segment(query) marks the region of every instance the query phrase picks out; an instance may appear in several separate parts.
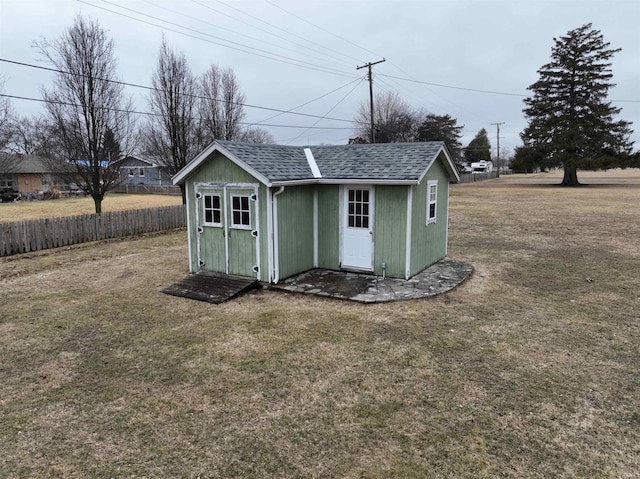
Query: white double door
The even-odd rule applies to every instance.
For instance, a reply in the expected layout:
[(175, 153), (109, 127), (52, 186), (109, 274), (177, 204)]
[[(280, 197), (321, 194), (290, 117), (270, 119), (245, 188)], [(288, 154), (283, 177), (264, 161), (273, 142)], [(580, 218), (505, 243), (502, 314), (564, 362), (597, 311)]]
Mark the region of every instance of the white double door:
[(373, 271), (374, 223), (374, 186), (344, 186), (342, 202), (343, 208), (341, 231), (342, 229), (342, 267), (369, 271)]

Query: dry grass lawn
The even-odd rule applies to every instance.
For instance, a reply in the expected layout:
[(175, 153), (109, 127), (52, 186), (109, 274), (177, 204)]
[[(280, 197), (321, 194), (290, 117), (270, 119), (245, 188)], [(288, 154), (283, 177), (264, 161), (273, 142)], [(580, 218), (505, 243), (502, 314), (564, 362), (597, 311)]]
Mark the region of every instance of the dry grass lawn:
[(174, 233), (1, 259), (0, 267), (0, 478), (179, 477), (514, 478), (637, 478), (640, 465), (640, 171), (581, 174), (581, 180), (593, 185), (570, 190), (552, 186), (559, 174), (505, 177), (477, 184), (456, 185), (451, 189), (450, 256), (474, 264), (474, 275), (456, 290), (432, 299), (376, 305), (367, 305), (261, 290), (219, 306), (163, 295), (158, 290), (187, 274), (186, 233)]
[[(51, 200), (35, 201), (24, 201), (16, 203), (0, 203), (0, 223), (7, 222), (56, 217), (60, 217), (95, 213), (95, 207), (91, 196)], [(150, 208), (164, 206), (178, 205), (182, 203), (180, 195), (139, 195), (110, 193), (105, 198), (102, 205), (103, 212)]]

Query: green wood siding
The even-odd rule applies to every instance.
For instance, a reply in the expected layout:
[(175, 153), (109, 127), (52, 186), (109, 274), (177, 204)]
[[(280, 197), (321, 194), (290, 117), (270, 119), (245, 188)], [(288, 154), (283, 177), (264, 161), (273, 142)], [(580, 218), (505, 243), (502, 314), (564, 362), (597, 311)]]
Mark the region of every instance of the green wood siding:
[[(413, 207), (410, 276), (412, 276), (446, 256), (447, 212), (447, 204), (449, 184), (449, 179), (442, 163), (444, 159), (439, 157), (429, 170), (420, 184), (413, 187)], [(427, 182), (431, 180), (437, 180), (437, 203), (436, 222), (428, 225), (426, 224), (427, 204)]]
[[(228, 189), (228, 220), (231, 233), (229, 247), (230, 273), (256, 277), (252, 269), (257, 261), (255, 247), (256, 240), (260, 242), (260, 263), (261, 279), (267, 281), (269, 276), (268, 265), (267, 188), (251, 175), (221, 154), (216, 152), (193, 173), (186, 181), (189, 224), (192, 230), (190, 237), (190, 249), (191, 253), (190, 262), (191, 270), (195, 272), (199, 271), (198, 258), (195, 208), (201, 208), (201, 203), (195, 197), (195, 183), (250, 183), (259, 184), (258, 200), (259, 204), (258, 217), (254, 213), (254, 205), (251, 201), (251, 226), (258, 229), (258, 238), (253, 238), (250, 231), (231, 229), (231, 220), (230, 189)], [(225, 256), (224, 243), (220, 244), (212, 227), (205, 227), (201, 239), (201, 254), (205, 264), (204, 270), (225, 272)], [(253, 193), (253, 189), (240, 192)]]
[(381, 263), (386, 263), (386, 275), (392, 277), (404, 277), (406, 264), (406, 230), (407, 208), (407, 186), (375, 186), (375, 215), (374, 244), (374, 274), (382, 275)]
[(294, 187), (288, 187), (277, 197), (279, 274), (280, 280), (297, 273), (313, 268), (313, 249), (314, 245), (313, 232), (313, 196), (314, 186), (298, 186)]
[(328, 269), (338, 270), (340, 266), (339, 261), (339, 245), (340, 229), (339, 220), (340, 216), (339, 211), (339, 195), (340, 189), (338, 185), (317, 185), (318, 203), (318, 267)]

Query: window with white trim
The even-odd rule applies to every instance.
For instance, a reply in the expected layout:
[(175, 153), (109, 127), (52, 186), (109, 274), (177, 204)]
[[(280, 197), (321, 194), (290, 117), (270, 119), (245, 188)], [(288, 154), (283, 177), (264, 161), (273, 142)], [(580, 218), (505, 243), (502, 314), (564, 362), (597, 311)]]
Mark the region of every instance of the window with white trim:
[(249, 229), (251, 225), (250, 212), (250, 199), (249, 195), (231, 195), (232, 211), (232, 226), (238, 228)]
[(427, 182), (427, 198), (426, 225), (431, 224), (436, 222), (437, 204), (437, 180), (432, 180)]
[(142, 167), (140, 167), (139, 170), (139, 175), (140, 177), (144, 177), (145, 175), (145, 169)]
[(369, 228), (369, 189), (348, 189), (348, 227), (353, 228)]
[(135, 173), (135, 169), (133, 168), (129, 168), (128, 176), (130, 177), (134, 177)]
[(221, 196), (212, 194), (204, 194), (203, 197), (203, 216), (204, 220), (202, 224), (212, 226), (222, 226), (222, 220)]

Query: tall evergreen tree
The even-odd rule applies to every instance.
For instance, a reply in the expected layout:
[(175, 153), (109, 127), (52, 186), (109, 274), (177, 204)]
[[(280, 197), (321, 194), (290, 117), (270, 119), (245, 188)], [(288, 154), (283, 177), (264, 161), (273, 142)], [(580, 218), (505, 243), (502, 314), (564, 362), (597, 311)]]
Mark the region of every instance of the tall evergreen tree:
[(622, 109), (614, 107), (606, 99), (609, 89), (615, 86), (612, 82), (611, 59), (620, 49), (611, 49), (610, 44), (604, 41), (602, 34), (589, 23), (569, 32), (558, 39), (554, 38), (555, 44), (552, 48), (551, 61), (538, 69), (539, 79), (528, 88), (534, 93), (523, 101), (526, 106), (524, 113), (529, 123), (521, 134), (524, 146), (518, 153), (529, 158), (535, 157), (540, 166), (555, 166), (564, 168), (563, 185), (578, 185), (577, 168), (591, 169), (630, 166), (632, 143), (629, 139), (631, 133), (630, 122), (615, 119)]
[(461, 132), (465, 125), (457, 125), (457, 120), (449, 115), (439, 115), (428, 113), (424, 117), (417, 129), (416, 134), (415, 141), (444, 141), (455, 163), (459, 162), (462, 143), (460, 142)]
[(465, 149), (464, 153), (465, 159), (467, 162), (490, 161), (491, 157), (490, 153), (491, 147), (487, 132), (483, 127), (471, 141)]

